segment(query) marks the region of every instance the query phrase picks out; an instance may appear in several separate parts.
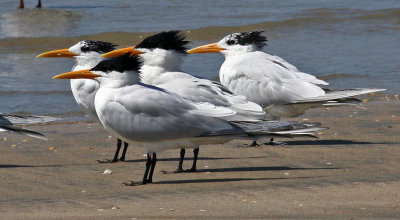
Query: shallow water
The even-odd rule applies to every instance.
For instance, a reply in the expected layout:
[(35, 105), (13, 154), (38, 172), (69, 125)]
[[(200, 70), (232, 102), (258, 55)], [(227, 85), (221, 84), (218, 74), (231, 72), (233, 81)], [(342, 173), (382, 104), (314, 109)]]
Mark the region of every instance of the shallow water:
[[(265, 51), (282, 57), (304, 72), (311, 73), (329, 82), (331, 88), (370, 87), (386, 88), (389, 94), (400, 94), (400, 82), (398, 78), (400, 71), (400, 1), (394, 1), (353, 1), (297, 1), (293, 2), (271, 1), (137, 1), (109, 1), (103, 0), (82, 2), (77, 0), (64, 1), (56, 0), (43, 2), (43, 9), (32, 9), (16, 10), (17, 1), (8, 0), (0, 2), (0, 112), (18, 112), (40, 114), (58, 114), (69, 117), (73, 120), (84, 120), (71, 95), (68, 82), (63, 80), (52, 80), (51, 76), (71, 70), (74, 60), (64, 59), (37, 59), (35, 55), (49, 50), (66, 48), (83, 39), (92, 39), (114, 42), (122, 46), (137, 44), (143, 37), (158, 31), (173, 29), (183, 29), (194, 46), (216, 41), (228, 33), (239, 31), (264, 30), (269, 40)], [(206, 78), (216, 79), (223, 57), (219, 54), (188, 55), (182, 68), (189, 73)], [(37, 1), (25, 1), (25, 7), (33, 8)]]

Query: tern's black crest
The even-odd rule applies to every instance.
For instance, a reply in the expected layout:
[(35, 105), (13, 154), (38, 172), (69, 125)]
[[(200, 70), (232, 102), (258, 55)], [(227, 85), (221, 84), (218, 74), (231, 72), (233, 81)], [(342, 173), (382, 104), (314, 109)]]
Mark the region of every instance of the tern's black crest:
[(99, 71), (108, 72), (115, 71), (119, 72), (130, 71), (134, 71), (138, 72), (141, 66), (142, 62), (139, 57), (135, 56), (130, 56), (129, 52), (125, 54), (117, 57), (104, 60), (99, 63), (93, 68), (92, 67), (91, 71)]
[(266, 44), (267, 39), (266, 37), (261, 35), (261, 33), (264, 31), (252, 31), (250, 32), (243, 32), (231, 35), (230, 38), (228, 37), (227, 41), (226, 41), (228, 45), (240, 44), (241, 45), (248, 45), (253, 44), (260, 48), (260, 49), (267, 45)]
[(101, 53), (106, 53), (115, 50), (115, 49), (117, 45), (112, 43), (100, 41), (89, 40), (86, 40), (82, 41), (83, 44), (81, 48), (80, 48), (82, 52), (86, 52), (93, 51)]
[(138, 48), (145, 48), (149, 49), (160, 48), (167, 50), (174, 50), (177, 52), (182, 53), (186, 53), (187, 48), (187, 44), (190, 42), (185, 40), (185, 36), (178, 31), (177, 30), (174, 30), (170, 31), (166, 31), (150, 36), (146, 38), (140, 43), (135, 47)]

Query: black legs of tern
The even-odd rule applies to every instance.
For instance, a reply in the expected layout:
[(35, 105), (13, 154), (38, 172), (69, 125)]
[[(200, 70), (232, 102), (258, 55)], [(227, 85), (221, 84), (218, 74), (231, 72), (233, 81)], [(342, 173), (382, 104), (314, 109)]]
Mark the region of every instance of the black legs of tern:
[(180, 173), (184, 171), (183, 168), (183, 162), (185, 154), (185, 149), (183, 148), (181, 148), (180, 154), (180, 158), (178, 166), (178, 169), (174, 172), (179, 173)]
[(118, 139), (117, 140), (117, 148), (115, 152), (114, 158), (111, 160), (108, 159), (104, 160), (98, 160), (99, 163), (114, 163), (120, 161), (125, 161), (125, 157), (127, 149), (129, 144), (125, 142), (124, 143), (124, 148), (121, 156), (119, 160), (118, 159), (119, 154), (122, 144), (122, 140)]
[(124, 185), (129, 186), (133, 186), (144, 185), (150, 183), (152, 183), (152, 178), (155, 168), (157, 160), (156, 153), (147, 153), (147, 158), (145, 171), (142, 182), (140, 183), (132, 181), (128, 183), (124, 183)]
[(121, 161), (125, 161), (125, 157), (127, 149), (129, 144), (126, 142), (124, 142), (124, 148), (121, 156), (119, 160)]
[(190, 172), (196, 172), (197, 161), (199, 152), (199, 148), (195, 148), (193, 151), (194, 155), (192, 168), (187, 170), (183, 170), (183, 162), (185, 154), (185, 150), (183, 147), (180, 152), (180, 162), (179, 160), (178, 168), (175, 172), (175, 173)]
[(118, 158), (121, 146), (122, 146), (122, 141), (119, 139), (117, 139), (117, 149), (116, 149), (114, 157), (112, 161), (110, 162), (117, 162), (118, 160)]
[(193, 151), (194, 155), (192, 169), (191, 167), (190, 172), (195, 172), (197, 171), (196, 167), (197, 165), (197, 161), (199, 152), (199, 148), (195, 148)]
[(156, 155), (156, 153), (153, 153), (153, 157), (152, 158), (150, 153), (148, 153), (147, 156), (146, 167), (143, 179), (142, 184), (152, 183), (152, 178), (154, 171), (157, 160)]

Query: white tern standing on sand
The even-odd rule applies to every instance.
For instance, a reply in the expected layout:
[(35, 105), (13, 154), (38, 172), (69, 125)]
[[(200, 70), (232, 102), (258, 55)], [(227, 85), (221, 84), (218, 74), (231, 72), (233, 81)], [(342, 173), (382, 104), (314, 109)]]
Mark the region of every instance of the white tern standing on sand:
[[(99, 82), (100, 86), (95, 98), (96, 111), (101, 122), (111, 134), (135, 146), (141, 146), (147, 148), (147, 159), (145, 173), (141, 184), (151, 183), (154, 170), (157, 160), (156, 153), (168, 149), (183, 148), (204, 145), (222, 143), (234, 139), (254, 139), (254, 137), (272, 134), (290, 136), (292, 134), (313, 135), (313, 132), (326, 129), (321, 127), (316, 123), (284, 122), (275, 121), (237, 122), (230, 122), (220, 117), (237, 114), (233, 109), (213, 105), (209, 103), (194, 103), (176, 94), (154, 86), (145, 84), (141, 82), (139, 70), (141, 66), (140, 58), (136, 56), (130, 56), (128, 53), (118, 57), (103, 61), (90, 70), (83, 70), (61, 74), (53, 78), (58, 79), (71, 79), (80, 78), (93, 79)], [(134, 182), (126, 185), (136, 185)]]

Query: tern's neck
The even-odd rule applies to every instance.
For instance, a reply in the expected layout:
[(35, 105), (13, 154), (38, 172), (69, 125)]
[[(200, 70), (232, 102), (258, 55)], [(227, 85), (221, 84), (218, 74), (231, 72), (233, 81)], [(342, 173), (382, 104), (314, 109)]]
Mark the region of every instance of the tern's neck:
[(168, 71), (176, 71), (180, 70), (180, 66), (182, 62), (183, 56), (183, 54), (174, 51), (159, 49), (154, 49), (154, 50), (144, 53), (140, 55), (143, 60), (143, 66), (158, 68), (160, 68), (164, 69)]
[(244, 45), (238, 45), (236, 46), (232, 46), (229, 50), (225, 50), (221, 51), (225, 56), (226, 59), (232, 57), (234, 57), (245, 54), (257, 51), (258, 49), (256, 46), (252, 45), (242, 46)]
[(93, 68), (95, 66), (101, 61), (105, 58), (103, 58), (99, 55), (101, 54), (98, 54), (94, 55), (84, 55), (76, 56), (75, 59), (76, 60), (76, 64), (73, 69), (75, 71), (80, 70)]
[(162, 74), (166, 72), (173, 72), (180, 71), (180, 67), (184, 55), (180, 53), (174, 51), (160, 50), (158, 51), (153, 51), (153, 53), (147, 53), (141, 54), (143, 61), (143, 65), (141, 68), (141, 78), (143, 83), (150, 84), (152, 85), (154, 80)]
[[(101, 87), (106, 88), (118, 88), (126, 86), (128, 86), (140, 83), (140, 78), (138, 73), (136, 72), (131, 71), (127, 71), (123, 73), (121, 73), (113, 72), (109, 73), (110, 77), (99, 77), (98, 80), (100, 83)], [(115, 74), (115, 77), (111, 76)]]

